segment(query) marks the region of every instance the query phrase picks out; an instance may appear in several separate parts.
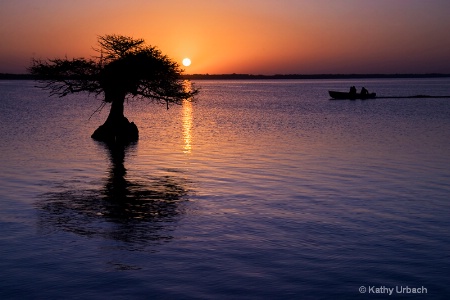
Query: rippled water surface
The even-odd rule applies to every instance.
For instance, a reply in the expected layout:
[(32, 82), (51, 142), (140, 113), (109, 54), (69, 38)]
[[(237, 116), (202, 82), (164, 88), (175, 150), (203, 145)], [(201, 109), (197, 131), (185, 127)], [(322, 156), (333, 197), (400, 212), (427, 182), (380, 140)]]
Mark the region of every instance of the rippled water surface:
[(73, 95), (62, 99), (49, 96), (30, 81), (0, 81), (0, 227), (0, 298), (5, 299), (266, 299), (366, 298), (359, 290), (366, 287), (366, 294), (375, 292), (374, 287), (397, 287), (424, 288), (429, 298), (443, 298), (450, 293), (448, 282), (450, 275), (450, 99), (381, 99), (361, 101), (330, 101), (327, 90), (347, 90), (350, 85), (363, 86), (380, 95), (450, 95), (450, 79), (384, 79), (380, 80), (261, 81), (199, 81), (194, 83), (202, 90), (196, 102), (170, 108), (131, 100), (125, 106), (126, 116), (139, 126), (140, 142), (125, 149), (110, 148), (91, 139), (90, 134), (106, 119), (108, 107), (94, 114), (101, 101), (86, 95)]

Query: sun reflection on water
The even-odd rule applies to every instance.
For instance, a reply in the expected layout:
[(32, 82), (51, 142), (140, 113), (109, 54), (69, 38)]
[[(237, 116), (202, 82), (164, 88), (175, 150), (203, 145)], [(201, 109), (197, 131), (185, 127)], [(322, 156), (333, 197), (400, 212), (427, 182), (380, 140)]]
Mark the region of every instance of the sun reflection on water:
[(189, 101), (184, 101), (182, 107), (182, 115), (183, 137), (183, 141), (184, 139), (183, 148), (183, 152), (187, 154), (191, 153), (192, 149), (192, 137), (191, 133), (192, 125), (192, 103)]
[[(192, 99), (189, 99), (182, 102), (182, 115), (183, 137), (183, 151), (186, 155), (187, 154), (191, 153), (192, 149), (192, 138), (191, 131), (193, 123), (192, 104)], [(188, 91), (192, 90), (192, 84), (189, 80), (184, 80), (184, 85), (186, 90)]]

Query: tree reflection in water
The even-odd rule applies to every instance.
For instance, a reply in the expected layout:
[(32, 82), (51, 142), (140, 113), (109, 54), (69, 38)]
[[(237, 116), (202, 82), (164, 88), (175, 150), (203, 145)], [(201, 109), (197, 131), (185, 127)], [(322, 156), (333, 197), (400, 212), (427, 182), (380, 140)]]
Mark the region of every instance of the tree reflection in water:
[(124, 164), (126, 152), (133, 148), (133, 145), (127, 146), (107, 145), (102, 143), (107, 150), (111, 161), (108, 177), (101, 188), (86, 189), (82, 190), (66, 187), (62, 187), (59, 191), (43, 194), (41, 198), (37, 203), (39, 214), (39, 227), (45, 229), (62, 230), (86, 236), (100, 237), (125, 242), (127, 248), (139, 249), (148, 245), (173, 239), (171, 233), (183, 211), (184, 204), (187, 200), (186, 182), (181, 178), (169, 176), (157, 177), (150, 177), (140, 181), (131, 181), (127, 180)]

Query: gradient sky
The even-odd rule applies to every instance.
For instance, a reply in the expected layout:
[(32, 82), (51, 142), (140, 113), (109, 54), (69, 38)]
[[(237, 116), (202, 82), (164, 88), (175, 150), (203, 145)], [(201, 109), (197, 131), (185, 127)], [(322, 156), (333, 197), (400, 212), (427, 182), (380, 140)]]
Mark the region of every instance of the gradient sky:
[(363, 73), (450, 73), (450, 0), (220, 0), (166, 0), (162, 1), (142, 0), (0, 0), (0, 73), (25, 73), (31, 58), (76, 57), (89, 57), (96, 54), (91, 48), (96, 45), (97, 35), (120, 34), (144, 39), (181, 64), (183, 57), (191, 57), (192, 65), (184, 68), (187, 74), (200, 73), (218, 74), (225, 73), (278, 74)]

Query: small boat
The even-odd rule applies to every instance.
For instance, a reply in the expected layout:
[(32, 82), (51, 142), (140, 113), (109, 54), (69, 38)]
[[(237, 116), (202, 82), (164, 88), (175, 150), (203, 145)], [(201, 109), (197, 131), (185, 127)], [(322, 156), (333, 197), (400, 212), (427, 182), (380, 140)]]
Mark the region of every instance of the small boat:
[(343, 92), (333, 91), (329, 91), (329, 94), (333, 99), (338, 100), (351, 100), (362, 99), (360, 100), (368, 99), (372, 99), (376, 97), (376, 93), (369, 93), (365, 94), (357, 93)]

